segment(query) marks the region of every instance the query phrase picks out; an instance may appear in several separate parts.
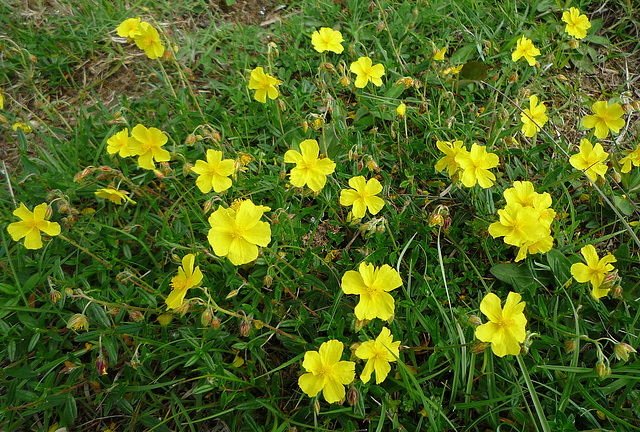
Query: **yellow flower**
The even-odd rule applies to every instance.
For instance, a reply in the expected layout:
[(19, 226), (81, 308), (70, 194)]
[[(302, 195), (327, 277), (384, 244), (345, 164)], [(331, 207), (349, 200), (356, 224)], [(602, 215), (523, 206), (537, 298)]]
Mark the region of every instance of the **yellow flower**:
[(324, 398), (328, 403), (334, 403), (344, 399), (346, 393), (344, 386), (350, 384), (355, 379), (355, 363), (350, 361), (340, 361), (344, 348), (342, 342), (335, 340), (330, 340), (321, 344), (319, 351), (306, 351), (302, 366), (307, 372), (299, 377), (298, 383), (303, 392), (310, 397), (314, 397), (322, 390)]
[(125, 129), (112, 136), (107, 140), (107, 154), (114, 154), (118, 153), (122, 157), (132, 156), (129, 148), (129, 144), (130, 138), (128, 129)]
[(118, 36), (122, 37), (133, 38), (140, 34), (139, 28), (141, 21), (140, 17), (136, 18), (130, 18), (122, 22), (117, 28), (117, 32)]
[(587, 29), (591, 27), (589, 20), (586, 15), (581, 15), (579, 9), (571, 7), (569, 11), (564, 11), (562, 17), (562, 21), (566, 23), (565, 32), (571, 36), (573, 36), (578, 39), (582, 39), (586, 37), (587, 33)]
[(123, 203), (123, 199), (126, 202), (130, 202), (136, 205), (136, 201), (132, 200), (127, 196), (128, 192), (110, 188), (106, 188), (102, 189), (98, 189), (95, 193), (96, 196), (100, 198), (107, 199), (114, 203), (119, 205)]
[(355, 85), (358, 88), (364, 88), (370, 80), (374, 85), (379, 86), (383, 85), (381, 77), (385, 74), (384, 66), (381, 64), (372, 65), (372, 60), (368, 57), (360, 57), (357, 61), (352, 63), (349, 70), (357, 75)]
[(583, 126), (589, 129), (595, 128), (595, 136), (600, 139), (605, 139), (608, 135), (610, 130), (616, 133), (625, 125), (625, 121), (621, 118), (624, 112), (620, 104), (616, 103), (609, 105), (604, 101), (600, 101), (593, 104), (592, 108), (594, 115), (585, 116), (583, 120)]
[(262, 103), (266, 103), (266, 96), (268, 95), (271, 100), (278, 98), (278, 91), (275, 86), (281, 84), (281, 81), (264, 72), (263, 67), (256, 67), (251, 73), (248, 88), (256, 91), (254, 97), (258, 101)]
[(570, 158), (570, 163), (574, 168), (584, 171), (591, 181), (595, 182), (598, 175), (604, 178), (604, 175), (609, 167), (603, 163), (608, 157), (608, 153), (604, 151), (602, 145), (598, 143), (594, 145), (587, 139), (582, 139), (580, 146), (580, 153), (572, 155)]
[(458, 154), (463, 153), (468, 153), (461, 140), (458, 140), (453, 142), (439, 141), (436, 144), (439, 150), (445, 154), (435, 165), (435, 169), (440, 172), (444, 171), (446, 169), (450, 178), (460, 169), (460, 165), (455, 159)]
[(546, 107), (543, 102), (538, 104), (538, 98), (536, 95), (530, 96), (530, 108), (523, 110), (529, 117), (525, 114), (521, 114), (521, 120), (523, 123), (522, 131), (525, 137), (532, 137), (545, 125), (548, 120), (546, 113)]
[(504, 242), (510, 245), (520, 247), (525, 244), (529, 243), (533, 243), (550, 234), (550, 229), (540, 222), (540, 212), (536, 211), (532, 208), (523, 206), (517, 203), (508, 203), (504, 209), (497, 210), (501, 220), (490, 224), (488, 231), (493, 238), (504, 236)]
[(182, 259), (182, 266), (178, 268), (178, 272), (177, 276), (173, 277), (171, 281), (172, 290), (166, 300), (167, 309), (178, 309), (182, 304), (187, 291), (189, 289), (197, 287), (201, 285), (203, 276), (198, 266), (194, 268), (195, 254), (187, 254)]
[(437, 52), (436, 53), (433, 58), (437, 61), (443, 61), (447, 49), (448, 48), (444, 47), (442, 49)]
[(341, 44), (344, 40), (340, 31), (334, 30), (324, 27), (317, 31), (312, 34), (312, 43), (315, 50), (319, 52), (330, 51), (338, 54), (342, 53), (344, 48)]
[(571, 265), (571, 275), (580, 283), (591, 283), (592, 287), (592, 294), (594, 298), (598, 299), (607, 295), (611, 288), (600, 288), (607, 273), (614, 270), (612, 263), (617, 261), (613, 255), (609, 254), (600, 259), (593, 245), (590, 244), (583, 247), (580, 251), (584, 258), (587, 264), (579, 263)]
[(499, 157), (495, 154), (486, 152), (485, 146), (480, 146), (474, 143), (470, 152), (460, 152), (455, 156), (455, 160), (463, 171), (461, 178), (462, 183), (467, 187), (472, 187), (477, 183), (483, 188), (487, 188), (492, 186), (496, 176), (488, 170), (494, 168), (499, 164)]
[(191, 171), (199, 175), (195, 183), (203, 193), (208, 193), (212, 188), (217, 193), (224, 191), (231, 187), (233, 181), (228, 177), (234, 173), (235, 160), (230, 159), (222, 160), (222, 151), (208, 149), (206, 155), (207, 161), (201, 160), (197, 160)]
[(19, 208), (13, 211), (13, 215), (19, 217), (22, 221), (12, 223), (8, 225), (7, 230), (15, 242), (25, 237), (24, 245), (28, 249), (37, 249), (42, 248), (43, 244), (41, 240), (41, 231), (50, 236), (56, 236), (60, 234), (61, 230), (59, 223), (48, 221), (48, 206), (45, 202), (36, 206), (32, 212), (21, 202)]
[(632, 150), (624, 150), (623, 152), (626, 156), (622, 158), (619, 162), (622, 166), (621, 171), (623, 173), (627, 173), (632, 169), (632, 164), (635, 166), (640, 166), (640, 145), (635, 150), (631, 151)]
[(360, 377), (364, 383), (370, 382), (372, 371), (376, 373), (376, 384), (382, 383), (390, 372), (391, 368), (389, 363), (395, 361), (399, 356), (399, 349), (400, 341), (393, 342), (393, 336), (388, 328), (383, 327), (378, 337), (374, 340), (370, 340), (362, 343), (355, 351), (355, 355), (359, 358), (367, 361)]
[(395, 307), (395, 302), (393, 297), (388, 293), (402, 285), (402, 280), (396, 270), (386, 264), (380, 267), (376, 267), (372, 264), (363, 263), (360, 264), (357, 272), (352, 270), (346, 272), (343, 276), (341, 282), (342, 289), (345, 294), (353, 294), (360, 295), (360, 300), (354, 310), (356, 317), (360, 320), (371, 320), (375, 318), (379, 318), (383, 320), (387, 320), (393, 316)]
[(520, 355), (520, 343), (524, 342), (526, 335), (526, 326), (527, 320), (523, 313), (526, 303), (521, 301), (521, 295), (513, 292), (509, 292), (503, 309), (501, 306), (501, 301), (499, 297), (492, 293), (487, 294), (483, 299), (480, 305), (480, 311), (489, 318), (489, 322), (476, 327), (475, 335), (481, 342), (490, 342), (494, 354), (500, 357), (507, 355)]
[(512, 61), (517, 62), (520, 58), (524, 57), (527, 61), (530, 66), (534, 66), (536, 63), (535, 57), (541, 54), (539, 50), (534, 46), (531, 40), (527, 38), (523, 35), (517, 42), (516, 50), (512, 54)]
[(225, 209), (220, 206), (208, 219), (211, 228), (208, 233), (208, 240), (212, 247), (215, 254), (221, 257), (227, 256), (233, 265), (240, 265), (248, 263), (256, 259), (258, 255), (258, 246), (266, 247), (271, 239), (271, 230), (269, 224), (260, 220), (264, 212), (271, 209), (265, 206), (257, 206), (250, 200), (245, 200), (238, 206), (237, 210), (230, 208)]
[(291, 169), (290, 178), (290, 183), (296, 187), (303, 187), (307, 185), (315, 192), (320, 191), (324, 186), (326, 182), (326, 176), (334, 172), (336, 165), (331, 159), (327, 158), (319, 159), (319, 147), (317, 141), (312, 139), (308, 139), (300, 143), (300, 147), (301, 153), (295, 150), (288, 150), (285, 154), (284, 159), (285, 163), (295, 163), (297, 166)]
[(138, 165), (142, 168), (150, 170), (155, 169), (154, 160), (158, 162), (170, 160), (170, 153), (161, 147), (168, 141), (168, 137), (158, 129), (153, 127), (147, 129), (144, 125), (138, 124), (133, 129), (131, 133), (132, 135), (128, 143), (131, 156), (139, 156), (138, 161)]
[(15, 132), (19, 129), (23, 131), (24, 133), (28, 133), (32, 132), (32, 127), (27, 123), (20, 121), (13, 123), (12, 128)]
[(403, 119), (406, 113), (406, 105), (405, 103), (401, 103), (396, 109), (396, 113), (398, 117), (398, 118)]
[(352, 210), (354, 218), (364, 218), (367, 208), (372, 215), (377, 214), (384, 206), (384, 200), (376, 195), (382, 191), (382, 186), (378, 180), (373, 177), (366, 182), (364, 176), (357, 176), (349, 179), (349, 186), (354, 189), (342, 189), (339, 201), (341, 205), (346, 206), (354, 205)]
[(134, 35), (134, 40), (137, 46), (144, 51), (149, 59), (155, 59), (163, 55), (164, 51), (164, 47), (160, 40), (158, 31), (153, 26), (146, 22), (140, 22), (138, 28), (138, 33)]

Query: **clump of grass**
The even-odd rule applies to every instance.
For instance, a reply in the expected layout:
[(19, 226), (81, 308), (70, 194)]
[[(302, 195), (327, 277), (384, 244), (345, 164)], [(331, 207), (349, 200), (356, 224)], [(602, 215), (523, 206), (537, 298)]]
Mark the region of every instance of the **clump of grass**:
[[(606, 80), (610, 65), (636, 61), (633, 41), (621, 30), (634, 24), (633, 5), (620, 3), (620, 25), (606, 26), (612, 12), (584, 2), (578, 5), (592, 25), (580, 42), (565, 34), (564, 7), (547, 1), (496, 4), (349, 0), (295, 5), (268, 27), (234, 25), (213, 19), (198, 27), (179, 16), (186, 9), (215, 19), (202, 1), (175, 5), (141, 2), (128, 10), (107, 2), (84, 2), (54, 14), (49, 9), (27, 16), (1, 5), (10, 33), (2, 38), (2, 136), (11, 144), (2, 193), (0, 307), (3, 363), (0, 426), (5, 429), (188, 430), (504, 430), (635, 430), (640, 424), (637, 409), (638, 257), (637, 196), (640, 183), (634, 125), (638, 103), (627, 79)], [(142, 42), (115, 35), (121, 21), (138, 17), (157, 30), (164, 49), (157, 59), (147, 59)], [(624, 108), (621, 127), (588, 128), (594, 102)], [(600, 144), (609, 157), (577, 168), (573, 154), (592, 160), (579, 146), (583, 139)], [(540, 52), (531, 61), (513, 60), (524, 35)], [(313, 34), (325, 26), (341, 33), (323, 32), (331, 51), (314, 50)], [(42, 249), (27, 249), (37, 243), (13, 240), (26, 231), (43, 239)], [(46, 202), (47, 213), (12, 213), (23, 202), (29, 211)], [(546, 107), (545, 119), (530, 104), (532, 94)], [(516, 297), (525, 303), (523, 312), (508, 309)], [(373, 376), (364, 383), (360, 375), (373, 364)], [(44, 226), (60, 223), (60, 235)], [(326, 349), (335, 354), (313, 363)]]

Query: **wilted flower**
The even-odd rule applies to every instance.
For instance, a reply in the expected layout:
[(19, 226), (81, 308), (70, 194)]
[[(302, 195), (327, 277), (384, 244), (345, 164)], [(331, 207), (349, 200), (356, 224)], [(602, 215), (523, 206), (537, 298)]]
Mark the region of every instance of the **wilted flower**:
[(98, 189), (95, 193), (96, 196), (100, 198), (106, 199), (116, 204), (121, 205), (123, 201), (127, 202), (131, 202), (132, 204), (136, 204), (136, 202), (128, 197), (128, 192), (110, 188), (104, 188), (102, 189)]
[(69, 320), (67, 324), (68, 329), (78, 330), (82, 328), (86, 331), (88, 331), (89, 325), (87, 318), (84, 314), (74, 314)]

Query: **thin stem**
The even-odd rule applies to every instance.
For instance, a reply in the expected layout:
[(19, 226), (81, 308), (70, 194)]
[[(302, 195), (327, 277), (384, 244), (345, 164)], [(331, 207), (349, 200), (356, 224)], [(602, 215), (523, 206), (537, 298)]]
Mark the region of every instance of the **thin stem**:
[(517, 355), (516, 358), (520, 367), (530, 395), (543, 430), (543, 432), (551, 432), (551, 430), (537, 395), (536, 391), (525, 364), (520, 355)]

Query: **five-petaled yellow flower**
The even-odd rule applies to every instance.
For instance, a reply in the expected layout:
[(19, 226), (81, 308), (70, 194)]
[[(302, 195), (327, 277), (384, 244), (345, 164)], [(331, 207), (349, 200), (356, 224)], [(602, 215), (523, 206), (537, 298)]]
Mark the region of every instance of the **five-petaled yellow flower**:
[(456, 160), (456, 156), (461, 153), (468, 153), (461, 140), (457, 140), (452, 143), (447, 141), (437, 141), (436, 144), (439, 150), (445, 154), (435, 165), (435, 169), (440, 172), (444, 171), (446, 169), (450, 178), (460, 169), (460, 165)]
[(622, 173), (627, 173), (631, 170), (632, 166), (640, 166), (640, 145), (634, 150), (625, 150), (622, 152), (626, 155), (618, 162), (622, 165), (621, 170)]
[(201, 286), (203, 275), (198, 266), (194, 268), (195, 254), (187, 254), (182, 259), (182, 266), (178, 268), (178, 274), (172, 278), (171, 283), (172, 290), (166, 300), (167, 309), (178, 309), (182, 304), (187, 291), (189, 289)]
[(150, 170), (155, 169), (154, 161), (161, 162), (170, 160), (170, 153), (161, 147), (168, 141), (168, 137), (161, 131), (155, 127), (147, 128), (139, 123), (133, 128), (131, 137), (128, 142), (129, 150), (132, 156), (138, 156), (138, 165), (142, 168)]
[(318, 351), (306, 351), (302, 366), (307, 372), (299, 377), (298, 383), (303, 392), (310, 397), (314, 397), (322, 390), (324, 398), (328, 403), (334, 403), (344, 399), (346, 392), (344, 386), (350, 384), (355, 379), (355, 363), (350, 361), (341, 361), (344, 346), (339, 340), (331, 340), (322, 343)]
[(149, 59), (156, 59), (164, 54), (164, 46), (160, 40), (158, 31), (150, 24), (146, 22), (140, 22), (138, 26), (138, 32), (133, 36), (137, 47), (143, 50)]
[(101, 188), (103, 189), (98, 189), (95, 193), (96, 196), (100, 198), (106, 199), (116, 204), (120, 205), (124, 202), (131, 202), (132, 204), (136, 204), (136, 201), (132, 200), (127, 196), (128, 192), (115, 189), (111, 188)]
[(487, 294), (483, 299), (480, 305), (480, 310), (490, 321), (477, 327), (474, 335), (482, 342), (490, 342), (494, 354), (500, 357), (507, 355), (519, 355), (521, 350), (520, 344), (525, 341), (526, 333), (526, 326), (527, 320), (523, 313), (526, 303), (521, 301), (521, 295), (513, 292), (509, 292), (503, 309), (501, 306), (501, 301), (499, 297), (492, 293)]
[(594, 115), (585, 116), (583, 120), (583, 126), (589, 129), (595, 128), (595, 136), (600, 139), (605, 139), (608, 135), (610, 130), (616, 133), (625, 125), (625, 121), (621, 118), (624, 112), (620, 104), (616, 103), (610, 105), (605, 101), (600, 101), (593, 104), (592, 108)]
[(512, 54), (512, 61), (517, 62), (520, 58), (524, 57), (527, 61), (530, 66), (534, 66), (536, 63), (535, 57), (541, 54), (539, 50), (534, 46), (531, 40), (527, 38), (523, 35), (517, 42), (516, 50)]
[(359, 266), (358, 271), (349, 270), (343, 276), (341, 282), (342, 291), (346, 294), (353, 294), (360, 295), (360, 300), (354, 310), (356, 317), (360, 320), (371, 320), (375, 318), (379, 318), (383, 320), (387, 320), (393, 316), (395, 309), (395, 302), (393, 297), (388, 293), (402, 285), (402, 280), (396, 270), (386, 264), (380, 267), (376, 267), (372, 264), (367, 264), (363, 262)]
[(290, 178), (290, 183), (296, 187), (303, 187), (307, 184), (310, 189), (316, 192), (320, 191), (325, 185), (327, 176), (334, 172), (336, 165), (330, 158), (319, 158), (319, 147), (317, 141), (312, 139), (308, 139), (299, 144), (301, 152), (294, 150), (288, 150), (285, 154), (284, 159), (285, 163), (295, 163), (297, 166), (291, 169)]
[(32, 212), (21, 202), (19, 208), (13, 211), (13, 214), (21, 219), (21, 221), (12, 223), (8, 225), (7, 230), (15, 242), (25, 237), (24, 244), (27, 249), (37, 249), (42, 248), (41, 231), (50, 236), (56, 236), (60, 234), (61, 230), (59, 223), (48, 221), (48, 205), (44, 203), (37, 205)]
[(521, 120), (523, 123), (522, 131), (525, 137), (532, 137), (545, 125), (548, 120), (546, 113), (546, 106), (542, 103), (538, 103), (538, 99), (537, 95), (532, 95), (530, 98), (530, 108), (524, 110), (527, 115), (521, 113)]
[(591, 28), (591, 23), (586, 15), (580, 13), (579, 8), (571, 7), (569, 11), (564, 11), (562, 17), (562, 21), (566, 23), (565, 32), (571, 36), (573, 36), (577, 39), (581, 39), (585, 38), (587, 34), (587, 29)]
[(393, 341), (393, 336), (388, 328), (383, 327), (378, 337), (374, 340), (370, 340), (362, 343), (355, 351), (356, 357), (367, 361), (360, 377), (364, 383), (370, 382), (372, 371), (376, 373), (376, 384), (382, 383), (386, 378), (391, 369), (390, 362), (396, 361), (399, 356), (399, 349), (400, 341)]
[(592, 294), (594, 298), (598, 299), (607, 295), (610, 289), (601, 287), (607, 273), (614, 270), (614, 266), (611, 264), (617, 261), (613, 255), (609, 254), (600, 259), (593, 245), (589, 244), (581, 248), (581, 252), (587, 264), (579, 263), (571, 265), (571, 275), (580, 283), (591, 283), (592, 287)]
[(372, 215), (376, 215), (384, 206), (384, 200), (376, 195), (382, 191), (382, 186), (378, 180), (373, 177), (366, 182), (364, 176), (357, 176), (349, 179), (349, 186), (354, 189), (342, 189), (339, 201), (342, 206), (353, 206), (352, 213), (355, 218), (364, 218), (367, 208)]
[(440, 50), (435, 53), (433, 58), (437, 61), (443, 61), (447, 48), (446, 46)]
[(467, 187), (472, 187), (477, 183), (483, 188), (488, 188), (492, 186), (496, 176), (488, 170), (494, 168), (499, 164), (499, 157), (495, 154), (486, 152), (485, 146), (480, 146), (474, 143), (470, 152), (460, 152), (455, 156), (455, 160), (460, 166), (462, 170), (461, 181)]
[(277, 85), (281, 84), (281, 81), (264, 72), (263, 67), (256, 67), (251, 73), (248, 88), (252, 90), (256, 90), (254, 97), (256, 100), (262, 103), (266, 103), (266, 99), (267, 95), (272, 100), (277, 98), (279, 93), (276, 87)]
[(110, 137), (107, 141), (107, 154), (114, 154), (118, 153), (122, 157), (132, 156), (129, 147), (129, 140), (130, 142), (129, 132), (127, 128), (121, 131)]
[(380, 64), (372, 65), (372, 60), (368, 57), (360, 57), (357, 61), (352, 63), (349, 70), (357, 75), (355, 85), (358, 88), (364, 88), (370, 80), (375, 86), (382, 86), (382, 80), (381, 78), (385, 73), (384, 65)]
[(122, 37), (133, 38), (140, 33), (139, 28), (141, 21), (140, 17), (135, 18), (130, 18), (122, 22), (117, 28), (117, 32), (118, 36)]
[(207, 161), (201, 160), (197, 160), (191, 171), (199, 175), (195, 183), (203, 193), (208, 193), (212, 188), (217, 193), (224, 191), (231, 187), (233, 181), (228, 177), (234, 173), (235, 160), (229, 159), (222, 160), (222, 152), (217, 150), (208, 149), (206, 155)]
[(269, 211), (269, 207), (256, 205), (250, 200), (244, 200), (236, 209), (219, 207), (208, 219), (211, 228), (208, 233), (208, 240), (216, 255), (222, 257), (228, 257), (232, 264), (239, 265), (248, 263), (256, 259), (258, 255), (258, 246), (266, 247), (271, 239), (271, 229), (268, 223), (260, 220), (264, 212)]
[(330, 28), (324, 27), (318, 31), (316, 30), (312, 35), (312, 43), (315, 50), (319, 52), (330, 51), (338, 54), (342, 53), (344, 48), (341, 43), (344, 41), (340, 31), (334, 30)]
[(575, 168), (584, 171), (591, 181), (595, 182), (599, 174), (603, 179), (608, 167), (604, 162), (608, 157), (608, 153), (604, 151), (602, 146), (599, 142), (594, 145), (587, 139), (582, 139), (580, 146), (580, 153), (575, 154), (570, 157), (570, 164)]

